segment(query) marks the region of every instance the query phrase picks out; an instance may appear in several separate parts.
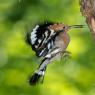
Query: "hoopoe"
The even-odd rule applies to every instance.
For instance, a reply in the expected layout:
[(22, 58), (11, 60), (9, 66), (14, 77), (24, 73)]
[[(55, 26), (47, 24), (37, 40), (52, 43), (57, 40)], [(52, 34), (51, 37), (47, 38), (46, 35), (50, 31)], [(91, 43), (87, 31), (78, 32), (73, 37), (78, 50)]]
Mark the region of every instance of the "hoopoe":
[(84, 26), (82, 25), (74, 25), (70, 26), (60, 23), (43, 23), (45, 24), (36, 25), (33, 30), (32, 32), (27, 34), (27, 41), (32, 48), (35, 52), (37, 57), (39, 57), (43, 58), (39, 66), (35, 71), (29, 80), (30, 85), (34, 85), (38, 82), (41, 77), (42, 77), (42, 81), (43, 81), (46, 68), (49, 63), (53, 60), (62, 56), (62, 53), (65, 53), (67, 47), (70, 41), (70, 38), (68, 34), (67, 35), (67, 31), (68, 31), (73, 28), (81, 28)]

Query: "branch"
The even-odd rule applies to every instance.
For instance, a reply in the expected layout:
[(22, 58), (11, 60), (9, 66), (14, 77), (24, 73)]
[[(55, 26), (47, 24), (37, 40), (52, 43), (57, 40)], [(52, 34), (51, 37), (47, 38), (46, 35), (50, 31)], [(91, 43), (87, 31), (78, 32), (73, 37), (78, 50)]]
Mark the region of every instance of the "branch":
[(82, 14), (86, 19), (86, 23), (87, 23), (94, 38), (95, 40), (95, 0), (80, 0), (80, 9), (82, 13)]

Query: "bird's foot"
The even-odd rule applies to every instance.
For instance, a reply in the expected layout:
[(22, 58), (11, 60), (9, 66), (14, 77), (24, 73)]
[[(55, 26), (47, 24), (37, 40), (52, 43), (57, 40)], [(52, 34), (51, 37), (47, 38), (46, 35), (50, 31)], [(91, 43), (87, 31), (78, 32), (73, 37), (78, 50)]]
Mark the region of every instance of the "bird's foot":
[(65, 61), (71, 58), (71, 52), (67, 51), (66, 51), (62, 52), (61, 60), (62, 59), (66, 60)]

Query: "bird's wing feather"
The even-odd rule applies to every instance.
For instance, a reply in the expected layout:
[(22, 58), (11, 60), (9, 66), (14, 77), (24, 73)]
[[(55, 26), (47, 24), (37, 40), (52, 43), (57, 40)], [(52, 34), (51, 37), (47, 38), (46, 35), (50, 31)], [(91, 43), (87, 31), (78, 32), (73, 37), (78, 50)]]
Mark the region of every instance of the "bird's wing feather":
[(48, 26), (43, 27), (38, 25), (36, 25), (36, 26), (30, 34), (30, 38), (29, 36), (31, 47), (32, 45), (32, 49), (36, 52), (36, 54), (38, 57), (45, 56), (50, 50), (53, 46), (54, 44), (54, 40), (56, 35), (56, 31), (55, 33), (54, 30), (49, 29)]

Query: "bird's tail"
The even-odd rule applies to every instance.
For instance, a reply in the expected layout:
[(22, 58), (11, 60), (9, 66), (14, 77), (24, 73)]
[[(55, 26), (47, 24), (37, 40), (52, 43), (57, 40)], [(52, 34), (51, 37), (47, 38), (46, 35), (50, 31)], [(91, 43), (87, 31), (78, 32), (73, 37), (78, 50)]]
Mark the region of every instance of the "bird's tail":
[(45, 70), (41, 71), (35, 72), (34, 73), (30, 78), (29, 81), (30, 85), (34, 85), (39, 82), (39, 81), (42, 77), (42, 81), (40, 82), (43, 82), (44, 78)]
[(60, 52), (60, 48), (55, 48), (55, 49), (50, 52), (50, 53), (46, 55), (44, 59), (42, 61), (39, 67), (34, 73), (30, 79), (29, 81), (30, 85), (35, 85), (38, 81), (39, 83), (39, 81), (42, 76), (42, 83), (44, 78), (46, 68), (49, 63), (55, 58), (57, 57), (57, 56)]
[(43, 61), (42, 59), (42, 62), (39, 67), (33, 74), (33, 75), (30, 77), (29, 82), (30, 85), (34, 85), (40, 81), (41, 78), (41, 82), (43, 82), (46, 69), (46, 67), (49, 62), (49, 60), (48, 59), (44, 59)]

